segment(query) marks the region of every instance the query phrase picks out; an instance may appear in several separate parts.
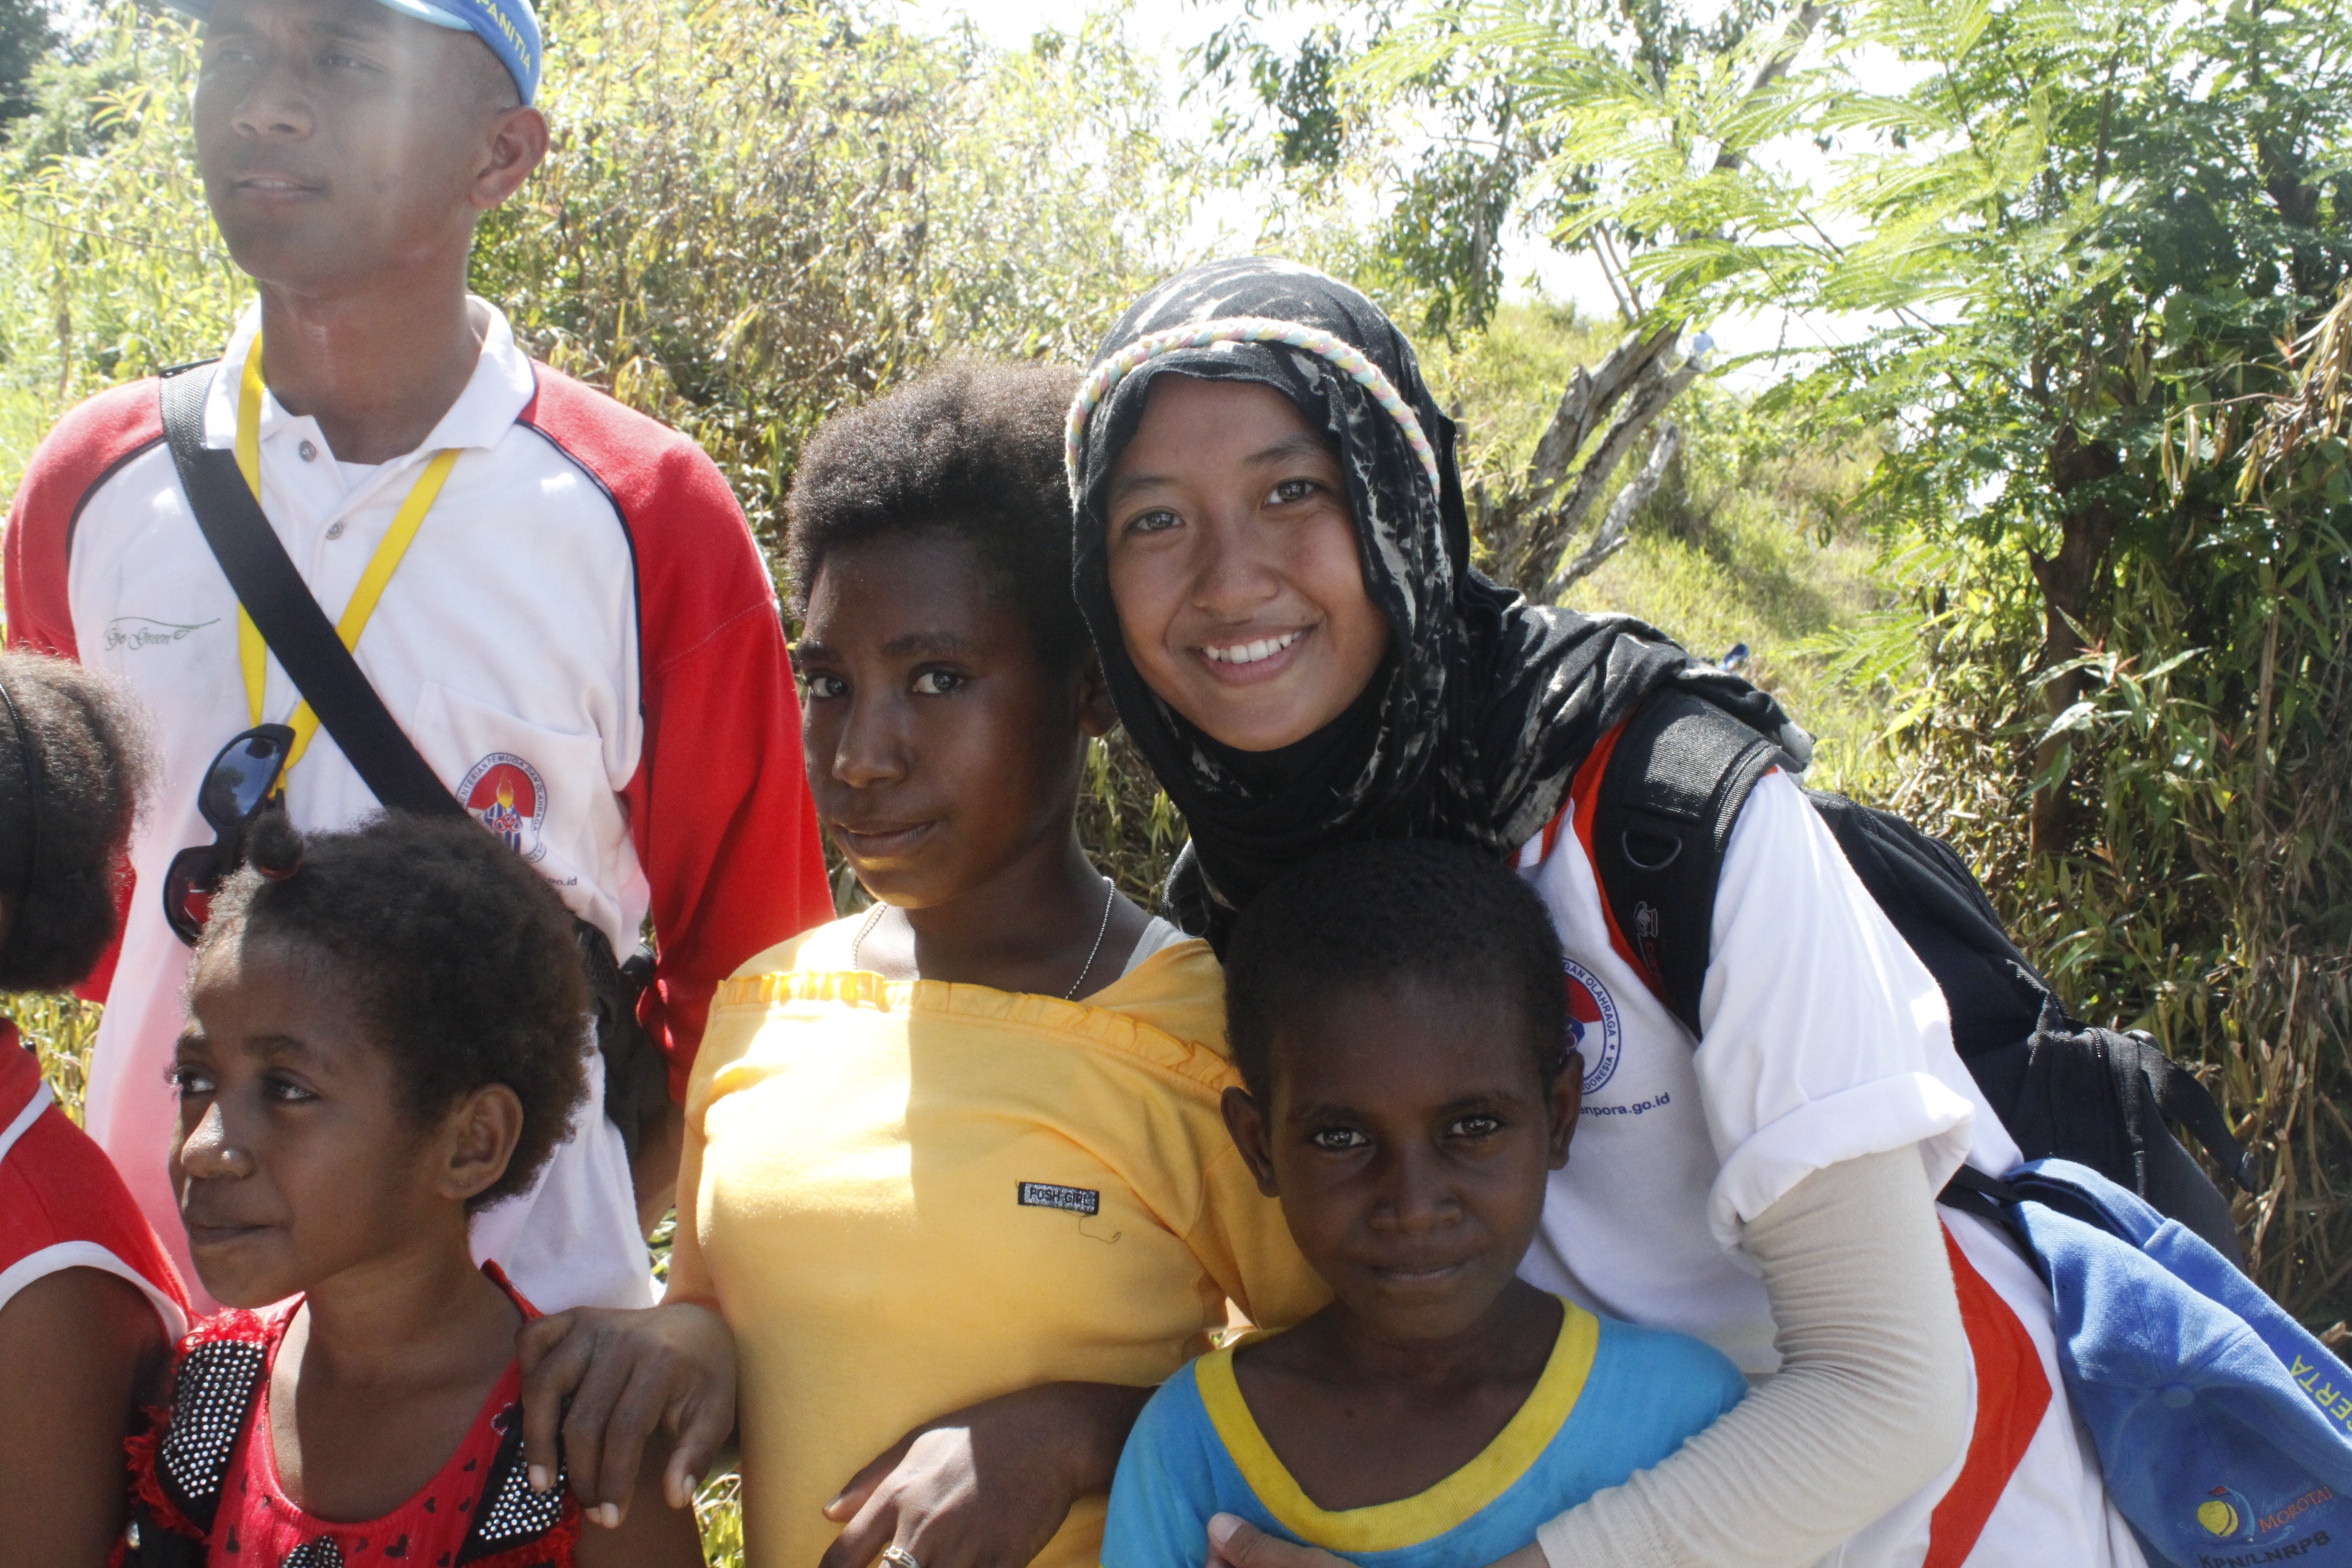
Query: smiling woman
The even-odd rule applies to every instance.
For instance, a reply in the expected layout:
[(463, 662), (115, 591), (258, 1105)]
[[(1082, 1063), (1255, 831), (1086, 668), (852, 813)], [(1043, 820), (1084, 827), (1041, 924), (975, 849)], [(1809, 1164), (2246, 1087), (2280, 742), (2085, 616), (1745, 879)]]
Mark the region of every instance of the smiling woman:
[[(1356, 290), (1281, 260), (1245, 259), (1202, 265), (1151, 290), (1109, 334), (1069, 419), (1078, 588), (1122, 717), (1193, 834), (1169, 890), (1185, 925), (1221, 942), (1282, 874), (1328, 850), (1369, 840), (1447, 840), (1519, 871), (1552, 914), (1588, 1041), (1578, 1159), (1551, 1176), (1525, 1277), (1601, 1313), (1706, 1339), (1762, 1386), (1675, 1454), (1561, 1513), (1511, 1552), (1512, 1568), (1705, 1564), (1784, 1568), (1839, 1552), (1848, 1568), (1929, 1562), (2135, 1564), (2139, 1555), (2078, 1446), (2048, 1342), (2048, 1291), (1988, 1225), (1932, 1201), (1959, 1164), (2005, 1171), (2020, 1157), (1954, 1052), (1941, 994), (1854, 875), (1790, 776), (1809, 749), (1771, 698), (1633, 622), (1529, 605), (1476, 570), (1449, 420), (1396, 326)], [(1758, 781), (1724, 850), (1703, 1003), (1693, 1029), (1664, 1006), (1652, 932), (1621, 928), (1602, 900), (1592, 813), (1625, 722), (1660, 691), (1702, 700), (1784, 747), (1785, 763)], [(1364, 600), (1387, 622), (1387, 653), (1352, 690), (1312, 645)], [(1296, 632), (1265, 678), (1229, 682), (1229, 660)], [(1277, 1541), (1219, 1548), (1250, 1568), (1300, 1568)], [(1304, 532), (1345, 516), (1356, 548), (1305, 548)], [(1292, 444), (1303, 430), (1333, 455), (1320, 470)], [(1185, 557), (1181, 569), (1154, 574), (1158, 550)]]
[(1341, 715), (1369, 685), (1388, 647), (1388, 625), (1369, 597), (1339, 460), (1285, 396), (1263, 385), (1174, 378), (1158, 390), (1113, 471), (1105, 495), (1110, 577), (1126, 651), (1143, 678), (1189, 721), (1239, 750), (1267, 753), (1304, 739)]

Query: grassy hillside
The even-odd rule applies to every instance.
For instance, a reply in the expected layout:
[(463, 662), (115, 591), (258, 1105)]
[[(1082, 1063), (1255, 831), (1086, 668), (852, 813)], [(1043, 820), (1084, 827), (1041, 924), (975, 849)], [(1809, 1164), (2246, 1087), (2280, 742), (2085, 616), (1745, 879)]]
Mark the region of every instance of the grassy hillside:
[[(1683, 426), (1686, 448), (1636, 522), (1628, 545), (1565, 596), (1574, 609), (1627, 613), (1653, 623), (1694, 652), (1718, 659), (1742, 642), (1751, 652), (1743, 673), (1777, 694), (1820, 743), (1812, 781), (1834, 788), (1868, 788), (1890, 698), (1883, 679), (1857, 679), (1841, 650), (1894, 596), (1877, 547), (1850, 513), (1876, 453), (1865, 440), (1829, 453), (1797, 443), (1783, 422), (1757, 415), (1746, 399), (1702, 380), (1660, 417)], [(1614, 323), (1581, 319), (1572, 308), (1532, 301), (1506, 306), (1483, 333), (1425, 346), (1426, 367), (1438, 394), (1464, 425), (1466, 483), (1501, 487), (1522, 471), (1573, 369), (1599, 361), (1622, 334)], [(1592, 508), (1595, 524), (1615, 492), (1614, 485)]]

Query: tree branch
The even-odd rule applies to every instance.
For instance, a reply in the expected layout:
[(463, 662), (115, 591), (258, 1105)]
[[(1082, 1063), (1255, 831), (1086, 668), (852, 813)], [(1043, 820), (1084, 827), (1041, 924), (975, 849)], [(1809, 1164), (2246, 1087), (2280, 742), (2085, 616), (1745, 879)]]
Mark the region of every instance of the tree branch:
[(1670, 423), (1661, 429), (1645, 467), (1622, 489), (1590, 543), (1546, 584), (1537, 602), (1553, 603), (1571, 586), (1595, 571), (1626, 544), (1632, 518), (1657, 490), (1667, 469), (1682, 446), (1681, 427)]
[[(1826, 10), (1824, 5), (1807, 0), (1789, 21), (1779, 45), (1758, 70), (1737, 107), (1742, 111), (1784, 76)], [(1717, 173), (1733, 171), (1745, 162), (1748, 150), (1727, 145), (1719, 149), (1713, 168)]]
[(1574, 370), (1553, 416), (1536, 447), (1525, 474), (1524, 484), (1527, 497), (1539, 504), (1566, 480), (1571, 462), (1623, 394), (1641, 378), (1676, 339), (1673, 329), (1629, 333), (1598, 366)]
[(1553, 512), (1545, 532), (1555, 538), (1574, 535), (1582, 518), (1635, 441), (1665, 407), (1698, 377), (1701, 368), (1694, 357), (1669, 374), (1659, 368), (1659, 361), (1654, 358), (1590, 458), (1580, 468), (1565, 500)]

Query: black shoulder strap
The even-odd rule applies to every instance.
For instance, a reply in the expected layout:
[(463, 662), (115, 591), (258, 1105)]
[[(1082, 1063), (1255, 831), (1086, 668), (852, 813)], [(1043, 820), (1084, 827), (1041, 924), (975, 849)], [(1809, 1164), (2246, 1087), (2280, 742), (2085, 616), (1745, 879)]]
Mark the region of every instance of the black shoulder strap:
[(1694, 1035), (1700, 1032), (1699, 1002), (1711, 953), (1712, 914), (1726, 845), (1740, 810), (1757, 781), (1785, 759), (1778, 745), (1726, 711), (1696, 696), (1669, 688), (1649, 698), (1621, 730), (1603, 775), (1593, 821), (1595, 871), (1612, 920), (1652, 988)]
[(462, 814), (462, 808), (394, 720), (309, 591), (268, 522), (230, 451), (205, 446), (202, 415), (213, 376), (189, 371), (162, 378), (162, 420), (167, 443), (195, 518), (232, 588), (273, 653), (363, 781), (384, 806), (422, 814)]
[[(393, 718), (303, 582), (229, 452), (204, 446), (203, 412), (212, 377), (192, 370), (164, 376), (161, 391), (163, 425), (168, 446), (197, 522), (232, 588), (270, 648), (360, 777), (382, 805), (420, 815), (468, 815)], [(575, 915), (574, 924), (595, 1005), (599, 1043), (607, 1058), (606, 1110), (623, 1132), (633, 1162), (649, 1115), (667, 1103), (667, 1067), (635, 1019), (635, 1002), (651, 975), (651, 958), (642, 952), (621, 964), (603, 930)]]

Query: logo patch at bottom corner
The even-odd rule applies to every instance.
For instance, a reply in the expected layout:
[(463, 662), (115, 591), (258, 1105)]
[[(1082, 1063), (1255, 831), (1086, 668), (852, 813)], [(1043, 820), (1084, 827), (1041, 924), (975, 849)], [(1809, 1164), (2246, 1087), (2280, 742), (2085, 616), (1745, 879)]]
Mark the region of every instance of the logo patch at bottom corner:
[(1099, 1191), (1041, 1182), (1021, 1181), (1017, 1188), (1017, 1205), (1055, 1209), (1092, 1217), (1100, 1212)]
[(548, 852), (541, 836), (548, 809), (548, 791), (542, 775), (526, 758), (507, 752), (492, 752), (481, 759), (466, 775), (455, 792), (467, 811), (529, 863), (540, 861)]
[(1623, 1044), (1623, 1028), (1615, 1003), (1597, 975), (1570, 958), (1563, 961), (1570, 1043), (1581, 1054), (1585, 1069), (1580, 1089), (1584, 1095), (1593, 1095), (1608, 1083), (1617, 1068)]

